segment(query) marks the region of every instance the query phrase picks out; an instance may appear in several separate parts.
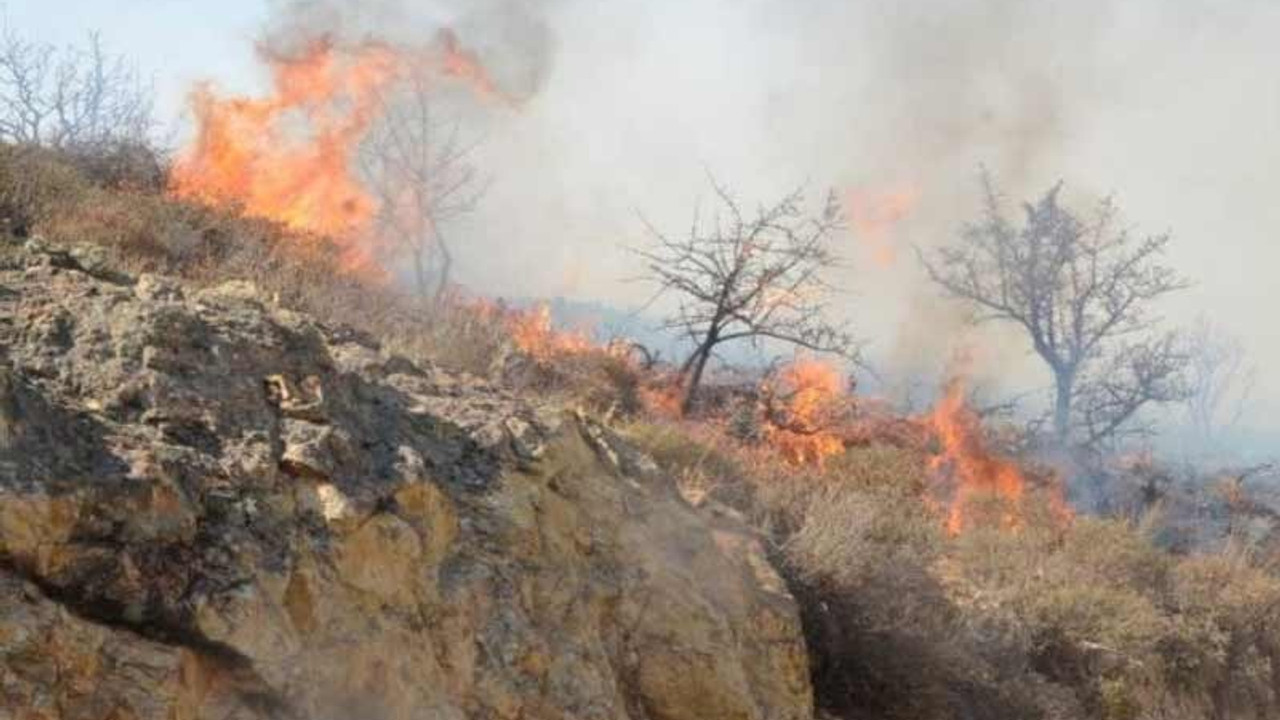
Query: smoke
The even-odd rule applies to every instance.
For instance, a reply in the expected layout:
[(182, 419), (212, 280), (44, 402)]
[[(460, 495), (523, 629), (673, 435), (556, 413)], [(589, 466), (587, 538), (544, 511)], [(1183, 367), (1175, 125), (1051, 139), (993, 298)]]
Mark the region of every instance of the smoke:
[[(1043, 385), (1047, 379), (1016, 332), (994, 328), (975, 332), (922, 276), (911, 249), (945, 242), (978, 210), (978, 168), (988, 167), (1014, 201), (1035, 196), (1060, 178), (1082, 200), (1114, 193), (1138, 231), (1174, 232), (1173, 264), (1200, 282), (1166, 313), (1174, 323), (1205, 310), (1244, 342), (1261, 366), (1280, 359), (1280, 347), (1255, 312), (1271, 303), (1268, 271), (1280, 258), (1269, 231), (1280, 224), (1273, 169), (1280, 154), (1272, 132), (1280, 121), (1280, 88), (1266, 75), (1280, 9), (1260, 0), (1220, 4), (1148, 0), (1027, 3), (1014, 0), (937, 0), (927, 3), (892, 3), (875, 0), (710, 0), (604, 4), (585, 0), (373, 0), (276, 1), (266, 42), (276, 46), (323, 34), (353, 42), (369, 39), (411, 44), (449, 27), (472, 49), (519, 107), (472, 118), (483, 141), (477, 155), (490, 187), (475, 213), (454, 226), (461, 281), (478, 290), (501, 296), (567, 296), (625, 306), (642, 303), (651, 288), (623, 281), (636, 271), (624, 247), (646, 241), (637, 212), (674, 233), (687, 227), (696, 205), (708, 201), (707, 168), (751, 205), (805, 184), (814, 191), (908, 192), (913, 204), (874, 244), (850, 234), (838, 249), (848, 262), (835, 278), (845, 291), (837, 307), (871, 343), (871, 355), (892, 392), (903, 392), (921, 377), (937, 377), (957, 348), (967, 347), (991, 377), (975, 381), (1015, 391)], [(1260, 409), (1280, 406), (1280, 389), (1259, 385)], [(896, 260), (878, 267), (876, 253)]]
[(528, 98), (536, 94), (550, 71), (554, 50), (553, 37), (545, 15), (555, 0), (438, 0), (428, 3), (417, 3), (399, 0), (270, 0), (271, 14), (262, 44), (267, 49), (286, 56), (294, 54), (319, 38), (326, 38), (340, 45), (358, 46), (370, 41), (408, 48), (417, 48), (427, 44), (442, 32), (453, 33), (465, 39), (467, 46), (483, 55), (486, 67), (511, 97)]

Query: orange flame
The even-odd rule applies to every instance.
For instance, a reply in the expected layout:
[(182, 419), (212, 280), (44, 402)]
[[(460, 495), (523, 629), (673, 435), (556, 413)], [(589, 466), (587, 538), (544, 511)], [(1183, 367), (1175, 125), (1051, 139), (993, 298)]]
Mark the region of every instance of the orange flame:
[(263, 98), (221, 97), (206, 83), (195, 88), (191, 101), (199, 130), (173, 170), (170, 190), (176, 196), (210, 204), (236, 207), (247, 215), (276, 220), (297, 231), (331, 237), (341, 249), (340, 266), (352, 272), (377, 271), (381, 247), (372, 227), (379, 210), (378, 201), (362, 184), (353, 165), (356, 152), (372, 126), (382, 117), (387, 90), (411, 70), (461, 80), (484, 98), (499, 95), (493, 81), (474, 56), (461, 48), (453, 32), (441, 31), (435, 52), (413, 52), (370, 41), (356, 47), (340, 47), (328, 39), (316, 40), (297, 55), (285, 56), (261, 50), (259, 54), (272, 68), (273, 94)]
[[(956, 379), (949, 383), (944, 396), (929, 416), (930, 424), (942, 446), (941, 453), (931, 460), (931, 469), (949, 474), (954, 485), (946, 527), (952, 534), (961, 532), (971, 522), (968, 513), (972, 501), (984, 495), (997, 497), (1011, 508), (1019, 507), (1026, 489), (1026, 481), (1020, 468), (1012, 462), (989, 452), (982, 435), (979, 416), (966, 405), (963, 384)], [(1019, 521), (1014, 510), (1001, 519), (1005, 526), (1016, 526)]]
[(642, 386), (639, 391), (641, 402), (646, 412), (655, 417), (668, 420), (677, 421), (684, 419), (683, 406), (683, 400), (684, 388), (678, 377), (658, 375)]
[(822, 465), (826, 459), (844, 451), (844, 441), (838, 433), (838, 417), (847, 405), (844, 378), (838, 369), (829, 363), (807, 357), (800, 357), (779, 372), (775, 382), (765, 389), (765, 396), (780, 400), (780, 406), (766, 407), (765, 440), (793, 465), (809, 464)]
[(897, 261), (897, 249), (892, 242), (892, 229), (914, 209), (918, 199), (918, 192), (912, 188), (902, 188), (886, 191), (875, 191), (855, 188), (846, 195), (846, 206), (856, 238), (867, 246), (876, 265), (884, 269), (891, 266)]
[[(963, 383), (957, 378), (948, 383), (944, 396), (926, 419), (927, 424), (941, 445), (941, 452), (930, 461), (930, 469), (951, 487), (946, 523), (947, 530), (955, 536), (979, 522), (974, 512), (974, 503), (982, 499), (995, 499), (1001, 503), (1000, 526), (1005, 529), (1017, 529), (1023, 526), (1029, 482), (1022, 468), (1014, 461), (991, 450), (983, 436), (980, 417), (966, 404)], [(1060, 487), (1055, 484), (1047, 489), (1050, 512), (1060, 525), (1071, 522), (1073, 513), (1062, 496)]]
[(456, 33), (450, 29), (444, 28), (439, 31), (437, 37), (441, 50), (440, 66), (442, 74), (462, 81), (481, 97), (489, 99), (499, 99), (509, 102), (501, 93), (487, 70), (480, 62), (475, 54), (462, 47)]
[[(379, 109), (379, 90), (395, 79), (399, 63), (395, 53), (384, 47), (369, 44), (348, 57), (341, 56), (330, 42), (320, 40), (296, 58), (264, 56), (273, 66), (275, 95), (264, 99), (219, 98), (207, 84), (196, 88), (192, 100), (199, 130), (194, 142), (174, 168), (171, 188), (175, 195), (211, 204), (236, 204), (247, 214), (277, 220), (295, 230), (331, 236), (341, 246), (343, 267), (364, 270), (374, 263), (366, 232), (378, 206), (353, 175), (351, 164), (355, 146), (364, 136)], [(289, 120), (302, 121), (310, 136), (299, 140), (290, 133)]]
[(536, 360), (543, 361), (549, 360), (557, 356), (586, 353), (599, 348), (581, 331), (562, 331), (553, 327), (549, 305), (542, 303), (529, 310), (507, 310), (506, 322), (516, 347)]

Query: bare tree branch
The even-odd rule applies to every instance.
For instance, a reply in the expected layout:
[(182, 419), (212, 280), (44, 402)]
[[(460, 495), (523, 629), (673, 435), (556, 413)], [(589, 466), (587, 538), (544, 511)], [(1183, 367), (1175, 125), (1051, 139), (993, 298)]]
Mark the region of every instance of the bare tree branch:
[(832, 291), (822, 274), (838, 262), (826, 246), (831, 235), (843, 225), (839, 207), (832, 194), (815, 216), (803, 211), (804, 191), (796, 190), (770, 206), (761, 206), (753, 213), (746, 212), (731, 192), (712, 177), (710, 181), (719, 211), (707, 221), (698, 212), (687, 237), (669, 237), (645, 221), (654, 246), (633, 250), (645, 262), (645, 278), (658, 286), (658, 293), (677, 297), (677, 307), (662, 326), (691, 338), (694, 349), (680, 367), (685, 380), (683, 408), (687, 413), (694, 404), (707, 364), (719, 346), (739, 340), (759, 344), (776, 342), (856, 359), (858, 347), (847, 329), (826, 319), (826, 301)]
[(1013, 322), (1025, 331), (1035, 353), (1044, 361), (1054, 378), (1053, 429), (1057, 443), (1077, 442), (1090, 447), (1132, 431), (1140, 410), (1149, 404), (1181, 401), (1189, 392), (1182, 376), (1189, 360), (1177, 335), (1153, 336), (1155, 322), (1150, 309), (1159, 298), (1187, 287), (1188, 283), (1160, 261), (1170, 240), (1168, 234), (1138, 238), (1117, 225), (1118, 208), (1110, 198), (1101, 202), (1089, 217), (1079, 215), (1060, 204), (1061, 182), (1036, 202), (1023, 205), (1023, 223), (1015, 225), (1004, 216), (1003, 200), (985, 170), (982, 177), (983, 211), (979, 220), (964, 227), (958, 241), (929, 254), (917, 252), (928, 276), (948, 294), (973, 306), (977, 321)]
[(147, 146), (154, 126), (153, 88), (141, 78), (136, 68), (123, 57), (108, 54), (98, 34), (90, 34), (82, 47), (58, 48), (52, 45), (24, 40), (8, 25), (0, 29), (0, 141), (22, 145), (34, 145), (83, 153), (104, 153), (122, 146)]
[(1257, 367), (1248, 362), (1243, 344), (1214, 325), (1206, 318), (1201, 318), (1188, 335), (1188, 350), (1190, 361), (1188, 373), (1189, 393), (1187, 400), (1188, 419), (1201, 438), (1212, 441), (1225, 430), (1229, 430), (1239, 422), (1248, 404), (1257, 379)]
[(420, 295), (440, 300), (447, 292), (451, 281), (454, 255), (443, 230), (449, 223), (472, 212), (488, 188), (471, 159), (480, 140), (464, 138), (459, 120), (445, 117), (444, 104), (426, 75), (411, 74), (384, 99), (385, 113), (361, 146), (360, 159), (366, 185), (379, 200), (378, 232), (394, 251), (405, 253), (412, 259), (417, 290)]

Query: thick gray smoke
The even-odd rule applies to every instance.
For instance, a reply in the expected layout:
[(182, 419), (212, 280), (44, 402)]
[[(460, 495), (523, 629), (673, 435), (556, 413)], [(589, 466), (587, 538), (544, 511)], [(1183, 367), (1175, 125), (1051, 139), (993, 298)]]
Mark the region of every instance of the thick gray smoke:
[[(645, 241), (637, 211), (673, 232), (687, 226), (696, 203), (708, 200), (707, 167), (748, 201), (767, 200), (806, 181), (814, 190), (911, 191), (915, 205), (886, 235), (898, 259), (882, 268), (866, 245), (850, 235), (839, 249), (849, 262), (837, 278), (848, 291), (841, 308), (872, 343), (872, 355), (894, 393), (905, 393), (913, 378), (934, 378), (959, 345), (975, 350), (972, 366), (1013, 389), (1036, 387), (1046, 380), (1016, 335), (967, 331), (960, 315), (924, 282), (909, 247), (945, 241), (977, 209), (977, 168), (989, 167), (1014, 199), (1032, 196), (1060, 178), (1078, 200), (1113, 193), (1136, 229), (1174, 234), (1171, 262), (1198, 283), (1166, 308), (1169, 322), (1185, 323), (1202, 314), (1240, 339), (1262, 372), (1244, 422), (1263, 425), (1280, 407), (1280, 391), (1264, 369), (1280, 364), (1280, 340), (1265, 314), (1275, 302), (1272, 275), (1280, 260), (1276, 167), (1280, 165), (1280, 84), (1275, 79), (1275, 36), (1280, 27), (1280, 5), (1268, 0), (1097, 0), (1058, 4), (999, 0), (936, 0), (910, 3), (873, 0), (661, 0), (604, 3), (594, 0), (327, 0), (271, 4), (268, 42), (325, 33), (352, 40), (371, 37), (413, 44), (448, 26), (485, 61), (500, 84), (521, 103), (475, 114), (480, 160), (491, 187), (474, 215), (456, 225), (459, 279), (478, 290), (505, 296), (565, 296), (623, 306), (641, 303), (649, 289), (623, 280), (636, 272), (624, 247)], [(147, 29), (148, 38), (200, 30), (174, 27)], [(138, 59), (162, 71), (160, 59)]]
[[(1279, 146), (1272, 135), (1280, 120), (1280, 85), (1267, 75), (1280, 8), (1266, 2), (1120, 2), (1028, 3), (1011, 0), (945, 0), (913, 4), (854, 0), (712, 0), (606, 4), (593, 2), (335, 3), (325, 4), (333, 26), (398, 36), (449, 24), (528, 101), (486, 118), (481, 158), (493, 184), (478, 212), (460, 228), (463, 279), (483, 291), (510, 296), (560, 295), (625, 305), (641, 302), (648, 288), (619, 281), (635, 273), (624, 247), (645, 241), (637, 210), (662, 227), (685, 228), (697, 202), (707, 200), (706, 168), (750, 201), (768, 199), (796, 185), (877, 191), (911, 188), (916, 203), (887, 239), (899, 249), (891, 267), (878, 267), (866, 246), (850, 236), (841, 250), (849, 262), (838, 278), (849, 292), (842, 308), (872, 343), (872, 354), (895, 393), (905, 393), (912, 379), (936, 375), (959, 346), (971, 350), (978, 373), (1011, 391), (1038, 387), (1045, 379), (1015, 333), (966, 331), (961, 316), (924, 282), (909, 247), (945, 241), (977, 209), (977, 171), (985, 164), (1014, 199), (1032, 196), (1062, 178), (1080, 202), (1113, 193), (1137, 230), (1174, 232), (1173, 262), (1198, 283), (1167, 309), (1170, 322), (1186, 322), (1201, 311), (1241, 339), (1260, 365), (1280, 363), (1280, 342), (1259, 314), (1274, 301), (1269, 273), (1280, 253), (1270, 236), (1280, 224), (1280, 206), (1270, 201)], [(1254, 421), (1280, 402), (1280, 390), (1264, 383), (1255, 388)]]
[(294, 46), (323, 37), (342, 43), (356, 44), (368, 40), (413, 48), (429, 44), (439, 31), (448, 30), (460, 35), (468, 49), (481, 53), (490, 72), (500, 80), (505, 90), (514, 97), (529, 97), (536, 93), (549, 72), (554, 49), (547, 14), (552, 0), (439, 0), (425, 3), (396, 0), (270, 0), (271, 16), (264, 40), (274, 49), (287, 51)]

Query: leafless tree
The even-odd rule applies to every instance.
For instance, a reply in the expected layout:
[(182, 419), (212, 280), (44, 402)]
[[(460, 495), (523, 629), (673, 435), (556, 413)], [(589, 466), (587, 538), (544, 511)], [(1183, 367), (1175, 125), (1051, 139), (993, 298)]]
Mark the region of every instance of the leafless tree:
[(918, 253), (927, 273), (946, 293), (967, 303), (975, 310), (975, 322), (998, 321), (1015, 323), (1025, 331), (1034, 351), (1050, 369), (1054, 382), (1052, 425), (1055, 441), (1063, 447), (1073, 444), (1089, 448), (1144, 429), (1138, 422), (1139, 411), (1151, 404), (1183, 401), (1189, 392), (1183, 375), (1189, 360), (1178, 334), (1158, 331), (1151, 307), (1159, 299), (1189, 284), (1161, 261), (1170, 238), (1167, 234), (1139, 237), (1118, 224), (1118, 207), (1108, 198), (1086, 217), (1063, 206), (1060, 200), (1062, 183), (1055, 185), (1036, 202), (1024, 204), (1022, 223), (1016, 224), (1005, 217), (1002, 200), (989, 175), (983, 174), (984, 207), (981, 219), (965, 227), (957, 241), (930, 254)]
[(379, 229), (384, 239), (411, 258), (417, 291), (423, 296), (443, 297), (450, 286), (454, 257), (445, 233), (445, 225), (473, 211), (487, 188), (471, 158), (479, 142), (463, 135), (461, 122), (445, 112), (446, 100), (436, 92), (428, 77), (414, 74), (400, 83), (386, 99), (385, 114), (369, 134), (360, 151), (366, 184), (380, 202)]
[(728, 190), (712, 178), (711, 182), (719, 207), (709, 223), (696, 216), (686, 237), (667, 236), (646, 222), (655, 246), (636, 251), (646, 264), (644, 278), (658, 285), (658, 295), (671, 294), (677, 299), (677, 310), (664, 322), (664, 329), (681, 333), (690, 340), (694, 348), (679, 369), (684, 381), (682, 409), (686, 414), (694, 407), (707, 365), (720, 345), (741, 341), (762, 345), (771, 341), (814, 351), (856, 357), (857, 347), (847, 329), (826, 319), (826, 303), (832, 291), (822, 274), (837, 263), (827, 246), (831, 236), (842, 227), (840, 207), (831, 193), (816, 216), (805, 212), (803, 190), (796, 190), (769, 206), (762, 206), (749, 214)]
[(1229, 430), (1239, 422), (1247, 406), (1257, 379), (1257, 368), (1249, 362), (1243, 343), (1202, 317), (1191, 330), (1188, 341), (1190, 362), (1188, 371), (1189, 393), (1187, 400), (1188, 417), (1192, 426), (1203, 439), (1212, 440), (1224, 430)]
[(110, 151), (122, 146), (147, 146), (153, 126), (153, 88), (141, 78), (136, 68), (122, 56), (108, 54), (97, 32), (90, 34), (82, 47), (59, 48), (51, 44), (25, 40), (6, 24), (0, 31), (0, 141), (22, 145), (33, 145), (85, 153)]

